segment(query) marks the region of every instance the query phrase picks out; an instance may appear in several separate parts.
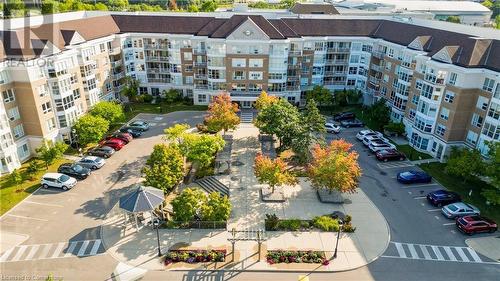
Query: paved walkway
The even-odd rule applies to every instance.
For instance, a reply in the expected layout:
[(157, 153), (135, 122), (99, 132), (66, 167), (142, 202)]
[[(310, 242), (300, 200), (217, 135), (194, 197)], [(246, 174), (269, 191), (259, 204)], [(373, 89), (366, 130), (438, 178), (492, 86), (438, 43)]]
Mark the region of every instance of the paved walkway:
[(464, 241), (465, 243), (476, 251), (485, 256), (493, 260), (500, 262), (500, 236), (496, 235), (494, 236), (483, 237), (477, 238), (470, 238)]
[[(253, 174), (253, 159), (260, 148), (257, 136), (259, 131), (251, 124), (243, 124), (234, 132), (233, 161), (240, 161), (243, 165), (233, 166), (231, 175), (218, 177), (218, 179), (229, 187), (233, 211), (228, 222), (228, 229), (264, 229), (264, 215), (274, 213), (281, 218), (295, 218), (310, 219), (315, 216), (327, 214), (337, 210), (353, 216), (353, 224), (357, 229), (355, 233), (343, 234), (340, 239), (338, 257), (327, 266), (315, 266), (313, 270), (326, 271), (341, 271), (361, 267), (374, 260), (384, 252), (390, 240), (388, 226), (384, 218), (375, 206), (360, 189), (358, 193), (345, 196), (348, 203), (340, 205), (319, 203), (316, 194), (308, 182), (302, 179), (298, 185), (284, 187), (284, 193), (287, 201), (283, 203), (265, 203), (260, 200), (259, 191), (264, 186), (259, 184)], [(146, 227), (136, 232), (132, 222), (125, 222), (125, 218), (117, 206), (109, 213), (102, 229), (102, 240), (109, 253), (118, 260), (132, 265), (151, 270), (165, 270), (158, 257), (156, 232)], [(311, 231), (309, 232), (265, 232), (268, 239), (263, 245), (263, 249), (292, 249), (324, 251), (329, 259), (333, 254), (337, 233)], [(230, 244), (227, 240), (231, 235), (227, 230), (173, 230), (161, 229), (160, 233), (163, 253), (172, 247), (187, 247), (193, 249), (224, 248), (231, 252)], [(257, 242), (236, 242), (236, 260), (223, 269), (254, 270), (312, 270), (311, 265), (305, 264), (296, 264), (285, 266), (266, 264), (264, 257), (265, 251), (262, 252), (262, 262), (257, 261)]]

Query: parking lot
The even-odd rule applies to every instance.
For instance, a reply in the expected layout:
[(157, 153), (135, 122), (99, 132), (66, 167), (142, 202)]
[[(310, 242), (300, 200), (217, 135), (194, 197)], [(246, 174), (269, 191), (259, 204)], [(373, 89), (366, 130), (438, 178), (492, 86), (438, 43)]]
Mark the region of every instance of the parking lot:
[[(433, 179), (431, 183), (419, 184), (401, 184), (396, 179), (397, 173), (410, 170), (421, 170), (409, 160), (381, 162), (377, 160), (374, 154), (357, 139), (356, 134), (364, 128), (343, 128), (339, 134), (327, 134), (327, 141), (339, 138), (343, 138), (352, 143), (354, 148), (359, 154), (359, 163), (363, 170), (363, 175), (361, 180), (360, 187), (370, 198), (381, 211), (386, 218), (391, 229), (391, 243), (383, 257), (395, 258), (416, 259), (435, 261), (451, 261), (477, 263), (488, 262), (488, 258), (482, 257), (463, 242), (468, 236), (463, 234), (456, 228), (454, 220), (444, 217), (440, 208), (432, 205), (427, 201), (426, 196), (430, 192), (441, 189), (445, 189), (441, 184)], [(489, 234), (476, 234), (475, 237), (485, 236)]]

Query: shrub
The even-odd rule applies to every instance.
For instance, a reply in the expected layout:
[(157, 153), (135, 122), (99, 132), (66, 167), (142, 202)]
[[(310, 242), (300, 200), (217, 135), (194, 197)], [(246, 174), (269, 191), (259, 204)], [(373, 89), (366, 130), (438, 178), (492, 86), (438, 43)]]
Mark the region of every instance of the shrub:
[(146, 103), (151, 103), (153, 100), (154, 99), (152, 95), (146, 94), (144, 95), (143, 96), (143, 102)]
[(199, 179), (208, 176), (213, 176), (214, 174), (214, 169), (212, 166), (208, 166), (206, 167), (202, 167), (196, 170), (195, 175), (196, 178)]
[(272, 250), (267, 253), (266, 259), (269, 264), (282, 263), (320, 263), (324, 265), (328, 265), (328, 261), (325, 256), (324, 252), (316, 251), (296, 251), (276, 250)]
[(265, 225), (265, 230), (268, 231), (272, 231), (277, 230), (278, 225), (279, 221), (278, 216), (277, 218), (276, 214), (266, 214)]
[(300, 229), (302, 225), (302, 221), (299, 219), (288, 219), (286, 220), (281, 220), (278, 222), (277, 229), (279, 230), (283, 230), (296, 231)]
[(314, 218), (313, 217), (312, 223), (313, 221), (313, 226), (324, 231), (338, 231), (339, 229), (339, 225), (338, 221), (328, 216), (318, 216)]
[(168, 265), (172, 263), (181, 262), (193, 263), (208, 262), (224, 262), (226, 254), (226, 250), (174, 250), (168, 252), (165, 256), (165, 265)]
[(347, 233), (351, 233), (355, 232), (356, 228), (351, 225), (353, 224), (348, 223), (350, 224), (344, 224), (342, 228), (342, 231)]

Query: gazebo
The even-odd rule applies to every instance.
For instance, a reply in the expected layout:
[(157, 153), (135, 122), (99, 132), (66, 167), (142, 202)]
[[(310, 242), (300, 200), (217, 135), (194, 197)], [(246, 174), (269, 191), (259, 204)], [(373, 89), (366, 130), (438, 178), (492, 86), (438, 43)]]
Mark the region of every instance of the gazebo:
[(138, 224), (137, 214), (140, 213), (149, 212), (152, 218), (154, 217), (153, 210), (164, 202), (164, 195), (162, 190), (147, 186), (137, 185), (137, 188), (132, 192), (121, 197), (119, 201), (119, 207), (127, 212), (127, 214), (133, 214), (134, 216), (137, 231), (139, 229)]

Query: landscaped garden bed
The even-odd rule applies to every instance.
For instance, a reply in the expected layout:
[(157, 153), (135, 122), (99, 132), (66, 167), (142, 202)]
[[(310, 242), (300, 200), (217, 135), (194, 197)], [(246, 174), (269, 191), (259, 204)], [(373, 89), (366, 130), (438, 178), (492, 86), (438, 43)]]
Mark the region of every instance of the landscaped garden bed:
[[(314, 217), (312, 220), (296, 219), (280, 219), (274, 214), (266, 214), (265, 225), (266, 231), (311, 231), (315, 230), (331, 232), (335, 232), (339, 231), (339, 224), (338, 220), (327, 215)], [(352, 226), (351, 220), (352, 220), (351, 216), (347, 215), (345, 219), (344, 223), (342, 227), (342, 232), (354, 232), (356, 228)]]
[(313, 263), (325, 265), (325, 266), (329, 264), (329, 260), (326, 257), (324, 252), (320, 251), (299, 251), (277, 250), (270, 250), (267, 254), (266, 259), (269, 264), (288, 263)]
[(165, 262), (164, 260), (165, 265), (169, 265), (173, 263), (183, 262), (191, 264), (209, 262), (224, 262), (226, 255), (226, 250), (170, 250), (165, 256)]

